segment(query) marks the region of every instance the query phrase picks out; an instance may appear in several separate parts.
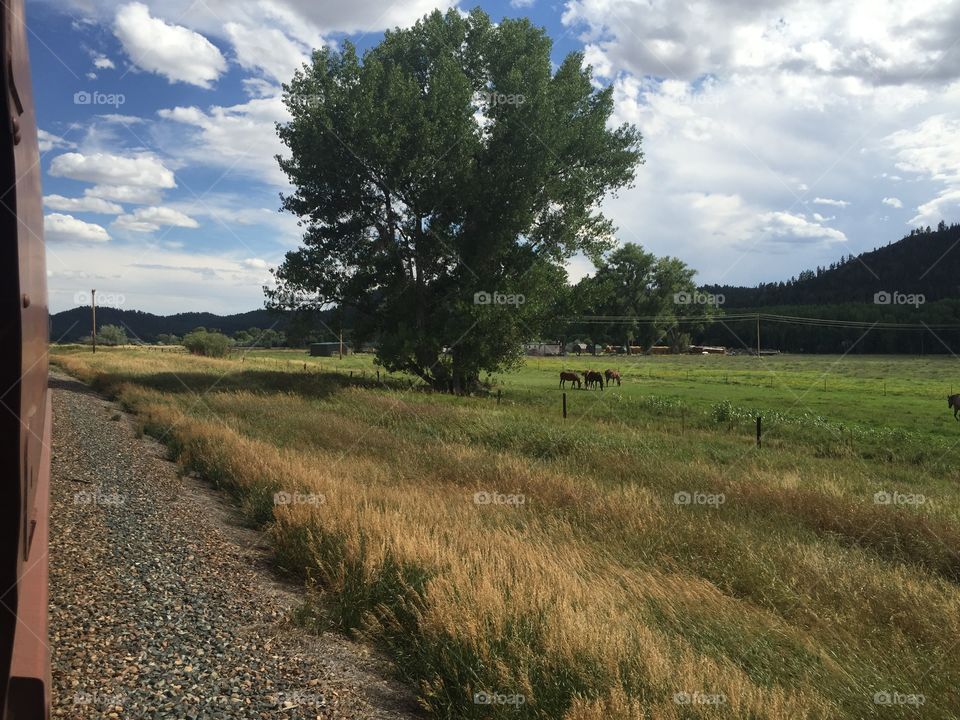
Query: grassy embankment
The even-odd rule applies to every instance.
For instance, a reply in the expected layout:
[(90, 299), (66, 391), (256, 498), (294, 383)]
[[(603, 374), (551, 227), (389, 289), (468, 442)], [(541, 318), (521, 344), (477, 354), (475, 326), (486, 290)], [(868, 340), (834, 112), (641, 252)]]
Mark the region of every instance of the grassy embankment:
[[(540, 360), (501, 380), (503, 401), (413, 392), (400, 377), (378, 386), (368, 358), (318, 359), (276, 350), (219, 361), (140, 349), (86, 353), (64, 348), (52, 362), (122, 400), (184, 463), (235, 494), (251, 520), (269, 526), (280, 566), (323, 589), (315, 614), (338, 627), (362, 632), (388, 650), (427, 708), (439, 717), (634, 718), (955, 717), (959, 715), (960, 543), (958, 448), (960, 429), (945, 406), (954, 362), (941, 358), (741, 358), (703, 357)], [(557, 372), (562, 367), (619, 365), (626, 382), (605, 392), (568, 390), (569, 418), (561, 420)], [(923, 494), (922, 504), (877, 504), (875, 492)], [(275, 492), (312, 494), (325, 502), (274, 505)], [(677, 493), (700, 493), (713, 504), (677, 504)], [(764, 416), (764, 447), (755, 448), (753, 416)], [(477, 504), (475, 493), (500, 493), (505, 503)], [(924, 704), (876, 704), (875, 693), (890, 693), (896, 702)], [(494, 705), (474, 702), (480, 692), (497, 693)]]

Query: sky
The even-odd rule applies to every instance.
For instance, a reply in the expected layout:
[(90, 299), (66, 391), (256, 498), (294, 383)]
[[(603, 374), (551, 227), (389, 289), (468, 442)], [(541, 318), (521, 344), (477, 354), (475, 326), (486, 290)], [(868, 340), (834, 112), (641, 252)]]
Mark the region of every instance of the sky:
[[(605, 200), (602, 209), (618, 226), (618, 241), (638, 243), (658, 255), (675, 255), (697, 270), (699, 283), (751, 284), (778, 280), (898, 240), (914, 227), (960, 220), (960, 2), (864, 0), (680, 2), (665, 0), (514, 0), (478, 3), (495, 19), (527, 16), (552, 37), (555, 64), (571, 51), (583, 52), (598, 88), (613, 85), (615, 101), (613, 123), (632, 122), (642, 131), (645, 159), (632, 186)], [(26, 0), (27, 23), (41, 148), (51, 313), (87, 303), (94, 287), (102, 304), (163, 314), (188, 311), (241, 312), (264, 306), (262, 288), (287, 251), (297, 247), (302, 232), (296, 217), (279, 211), (281, 193), (291, 190), (274, 157), (285, 152), (273, 128), (287, 119), (279, 89), (315, 48), (351, 41), (362, 50), (377, 44), (386, 28), (407, 26), (435, 8), (473, 9), (448, 0), (351, 0), (173, 0), (117, 3), (103, 0)], [(577, 256), (567, 265), (571, 282), (592, 271), (590, 262)]]

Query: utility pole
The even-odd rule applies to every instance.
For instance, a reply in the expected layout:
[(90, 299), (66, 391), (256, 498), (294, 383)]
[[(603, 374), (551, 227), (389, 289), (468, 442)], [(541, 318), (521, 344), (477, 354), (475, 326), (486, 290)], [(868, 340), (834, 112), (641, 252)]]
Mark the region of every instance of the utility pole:
[(758, 312), (756, 321), (757, 343), (757, 350), (758, 358), (761, 357), (761, 350), (760, 327), (760, 315)]
[(96, 306), (95, 302), (96, 290), (92, 288), (91, 295), (92, 326), (92, 332), (91, 336), (92, 340), (92, 352), (96, 353)]

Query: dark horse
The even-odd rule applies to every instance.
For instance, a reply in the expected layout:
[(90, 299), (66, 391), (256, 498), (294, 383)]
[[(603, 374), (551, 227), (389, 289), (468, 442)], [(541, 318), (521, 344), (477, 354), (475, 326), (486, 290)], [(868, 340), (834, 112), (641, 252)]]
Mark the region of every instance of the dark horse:
[(606, 369), (604, 373), (606, 380), (608, 385), (615, 381), (617, 386), (621, 386), (621, 377), (620, 373), (616, 370), (610, 369)]
[(948, 402), (948, 408), (953, 409), (955, 419), (960, 420), (958, 417), (958, 412), (960, 412), (960, 394), (956, 394), (947, 396)]
[(560, 374), (560, 386), (561, 388), (565, 387), (564, 383), (567, 381), (571, 382), (573, 386), (580, 388), (581, 386), (581, 381), (579, 376), (574, 372), (562, 371)]
[(604, 390), (604, 375), (597, 371), (583, 371), (584, 378), (586, 387), (589, 388), (595, 384), (598, 384), (600, 389)]

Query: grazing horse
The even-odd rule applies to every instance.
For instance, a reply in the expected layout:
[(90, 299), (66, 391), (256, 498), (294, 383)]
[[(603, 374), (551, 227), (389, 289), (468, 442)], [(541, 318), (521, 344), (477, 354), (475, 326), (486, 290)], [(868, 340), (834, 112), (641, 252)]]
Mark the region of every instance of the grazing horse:
[(560, 388), (565, 388), (565, 381), (570, 381), (573, 387), (581, 388), (581, 381), (579, 375), (574, 372), (562, 371), (560, 374)]
[(600, 389), (604, 390), (604, 377), (599, 371), (583, 371), (583, 374), (585, 382), (585, 386), (588, 388), (592, 387), (594, 384), (598, 384)]
[(606, 369), (604, 373), (608, 386), (614, 381), (616, 382), (617, 386), (621, 386), (621, 377), (620, 373), (616, 370), (610, 369)]
[(955, 419), (960, 420), (958, 417), (958, 412), (960, 412), (960, 394), (954, 394), (947, 397), (948, 401), (948, 408), (954, 409), (954, 415)]

